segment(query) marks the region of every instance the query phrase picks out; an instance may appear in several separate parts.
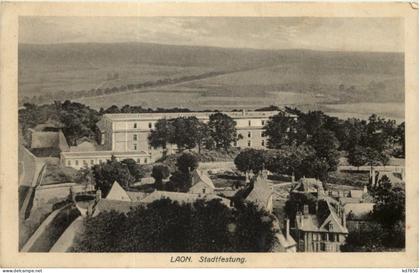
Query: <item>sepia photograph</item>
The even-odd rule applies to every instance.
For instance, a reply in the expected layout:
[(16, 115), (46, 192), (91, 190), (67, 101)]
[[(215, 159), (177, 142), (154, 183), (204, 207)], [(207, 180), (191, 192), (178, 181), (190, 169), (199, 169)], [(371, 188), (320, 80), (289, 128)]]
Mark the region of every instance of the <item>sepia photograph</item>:
[[(17, 214), (17, 253), (74, 253), (139, 253), (168, 253), (167, 262), (179, 266), (195, 262), (204, 266), (239, 266), (248, 264), (246, 253), (282, 254), (305, 253), (333, 255), (349, 253), (387, 253), (406, 255), (410, 226), (407, 222), (406, 176), (413, 177), (413, 163), (406, 162), (406, 122), (409, 118), (406, 106), (409, 92), (418, 92), (413, 85), (407, 86), (407, 25), (403, 16), (358, 17), (354, 16), (227, 16), (177, 15), (129, 16), (73, 15), (65, 16), (58, 15), (44, 16), (25, 14), (17, 16), (16, 61), (17, 178), (7, 182), (13, 184), (17, 198), (12, 201)], [(419, 202), (415, 190), (410, 197)]]

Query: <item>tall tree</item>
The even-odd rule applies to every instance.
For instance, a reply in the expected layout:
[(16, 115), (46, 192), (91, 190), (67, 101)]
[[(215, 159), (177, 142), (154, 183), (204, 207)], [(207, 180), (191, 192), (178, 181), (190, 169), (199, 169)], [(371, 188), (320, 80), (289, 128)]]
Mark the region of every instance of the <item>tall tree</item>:
[(335, 136), (333, 132), (325, 129), (320, 129), (314, 133), (310, 139), (309, 144), (315, 149), (317, 157), (322, 160), (324, 160), (328, 163), (329, 167), (329, 171), (335, 171), (338, 164), (339, 153), (338, 152), (339, 143)]
[(247, 174), (252, 171), (255, 175), (256, 174), (261, 171), (265, 168), (266, 160), (266, 153), (264, 150), (250, 149), (246, 149), (244, 150), (243, 150), (235, 157), (234, 162), (237, 169)]
[(214, 140), (215, 146), (218, 149), (223, 149), (227, 150), (237, 139), (236, 122), (232, 118), (227, 115), (223, 113), (218, 112), (210, 115), (209, 119), (208, 126), (210, 130), (212, 139)]
[(268, 144), (267, 142), (269, 148), (278, 149), (285, 145), (290, 145), (296, 142), (296, 139), (293, 137), (292, 132), (294, 128), (294, 122), (293, 118), (289, 117), (285, 112), (279, 112), (278, 114), (270, 118), (264, 128), (265, 134), (268, 138)]
[(155, 125), (155, 129), (151, 130), (151, 131), (148, 137), (149, 143), (152, 147), (156, 148), (161, 147), (166, 151), (167, 145), (172, 140), (175, 133), (175, 129), (171, 121), (170, 121), (166, 119), (161, 119), (157, 121)]
[(105, 163), (102, 163), (98, 165), (94, 165), (92, 169), (93, 173), (95, 179), (96, 187), (101, 190), (103, 196), (106, 196), (110, 190), (112, 186), (115, 181), (119, 183), (124, 189), (128, 189), (129, 185), (136, 181), (134, 177), (130, 172), (129, 167), (121, 162), (117, 161), (115, 157), (113, 157)]
[(152, 171), (152, 176), (155, 180), (155, 184), (154, 185), (157, 190), (163, 190), (163, 179), (165, 179), (169, 177), (170, 173), (168, 166), (161, 164), (157, 165), (154, 165)]

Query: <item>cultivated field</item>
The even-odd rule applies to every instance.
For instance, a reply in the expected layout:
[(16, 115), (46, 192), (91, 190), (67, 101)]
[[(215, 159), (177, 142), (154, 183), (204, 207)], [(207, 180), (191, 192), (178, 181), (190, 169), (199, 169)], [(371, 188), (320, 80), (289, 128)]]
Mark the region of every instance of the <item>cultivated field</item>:
[[(71, 98), (98, 109), (114, 105), (141, 105), (147, 107), (186, 107), (199, 110), (216, 109), (224, 110), (245, 108), (252, 109), (272, 105), (293, 105), (303, 109), (320, 109), (335, 116), (348, 115), (364, 117), (375, 112), (390, 117), (399, 119), (403, 118), (404, 86), (404, 55), (397, 53), (327, 52), (304, 50), (260, 50), (162, 45), (139, 43), (125, 43), (121, 44), (71, 44), (49, 45), (19, 45), (19, 98), (53, 94), (60, 99), (66, 99), (66, 94), (94, 89), (116, 88), (148, 82), (151, 86), (121, 90), (115, 92), (88, 97), (81, 92)], [(167, 83), (161, 83), (169, 79), (174, 81)], [(212, 72), (217, 74), (205, 74)]]

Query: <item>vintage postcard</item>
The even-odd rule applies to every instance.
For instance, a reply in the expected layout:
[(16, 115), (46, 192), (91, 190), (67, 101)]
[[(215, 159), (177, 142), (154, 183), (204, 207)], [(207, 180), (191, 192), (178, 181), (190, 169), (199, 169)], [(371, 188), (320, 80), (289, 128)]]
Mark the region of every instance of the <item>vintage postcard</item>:
[(6, 3), (1, 4), (1, 108), (0, 266), (6, 267), (418, 267), (418, 6), (407, 3), (52, 3)]

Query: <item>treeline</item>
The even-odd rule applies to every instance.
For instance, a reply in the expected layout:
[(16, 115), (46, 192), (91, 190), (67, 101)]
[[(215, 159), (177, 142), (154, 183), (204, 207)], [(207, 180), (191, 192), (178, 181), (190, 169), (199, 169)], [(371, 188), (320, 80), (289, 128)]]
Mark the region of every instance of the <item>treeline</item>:
[(294, 175), (298, 178), (304, 176), (317, 178), (326, 181), (328, 177), (328, 173), (337, 169), (340, 157), (347, 156), (349, 164), (356, 166), (369, 165), (381, 165), (386, 164), (391, 156), (404, 157), (405, 149), (405, 126), (404, 122), (398, 125), (394, 120), (386, 120), (375, 115), (370, 116), (368, 120), (352, 119), (343, 120), (329, 116), (320, 111), (310, 111), (305, 113), (296, 109), (286, 108), (286, 110), (270, 118), (265, 127), (265, 134), (268, 138), (268, 146), (271, 150), (262, 150), (246, 149), (237, 156), (234, 161), (238, 169), (244, 172), (258, 172), (265, 168), (275, 173), (282, 174)]
[(219, 112), (209, 115), (209, 122), (205, 123), (201, 121), (196, 117), (180, 117), (173, 119), (161, 119), (157, 121), (148, 138), (150, 145), (155, 148), (161, 147), (166, 150), (168, 144), (176, 144), (178, 149), (182, 150), (198, 148), (199, 152), (201, 151), (202, 147), (209, 149), (222, 149), (226, 150), (230, 148), (234, 142), (238, 139), (236, 128), (236, 122), (226, 114)]
[(267, 213), (258, 209), (251, 203), (237, 209), (231, 209), (227, 207), (218, 200), (207, 201), (199, 200), (191, 204), (183, 204), (167, 199), (161, 199), (146, 206), (138, 206), (125, 214), (114, 211), (101, 213), (97, 216), (85, 219), (85, 231), (79, 240), (75, 242), (72, 251), (77, 252), (256, 252), (269, 251), (274, 242), (273, 218)]
[[(375, 203), (373, 210), (369, 216), (370, 219), (363, 224), (356, 230), (350, 231), (346, 240), (346, 244), (342, 247), (342, 251), (349, 252), (367, 252), (390, 251), (399, 251), (405, 247), (405, 222), (406, 218), (405, 201), (405, 189), (398, 186), (393, 186), (388, 177), (384, 175), (378, 182), (378, 186), (374, 188), (369, 188), (370, 194), (374, 197)], [(348, 217), (350, 221), (354, 216), (351, 212)]]
[[(265, 127), (269, 148), (279, 149), (285, 146), (306, 144), (310, 144), (317, 150), (327, 150), (328, 146), (341, 151), (347, 151), (352, 165), (359, 166), (368, 163), (375, 164), (386, 164), (390, 156), (400, 157), (404, 157), (405, 151), (405, 123), (397, 124), (395, 120), (385, 119), (373, 114), (366, 120), (352, 118), (345, 120), (329, 116), (320, 111), (310, 111), (306, 113), (298, 110), (286, 107), (286, 111), (272, 117)], [(367, 151), (363, 157), (354, 157), (354, 152), (360, 152), (361, 149)], [(373, 156), (373, 160), (367, 158)]]
[(24, 145), (29, 145), (30, 141), (30, 137), (28, 129), (47, 122), (52, 122), (61, 127), (68, 143), (71, 145), (76, 145), (76, 141), (84, 136), (95, 140), (96, 134), (96, 124), (100, 119), (99, 113), (95, 110), (83, 104), (74, 102), (66, 101), (62, 103), (57, 100), (55, 103), (42, 105), (39, 106), (34, 104), (28, 103), (25, 104), (23, 109), (19, 109), (18, 120), (19, 118), (19, 125), (22, 131)]
[(225, 74), (227, 71), (214, 71), (195, 75), (189, 75), (176, 78), (169, 78), (161, 79), (154, 81), (146, 81), (142, 83), (133, 84), (129, 84), (111, 87), (103, 88), (93, 88), (89, 90), (69, 91), (62, 90), (55, 92), (46, 92), (42, 95), (32, 96), (33, 97), (25, 96), (19, 99), (19, 104), (22, 105), (29, 103), (39, 104), (43, 103), (56, 100), (68, 100), (81, 98), (86, 97), (93, 97), (118, 93), (123, 92), (136, 90), (144, 88), (161, 86), (171, 84), (175, 84), (183, 82), (202, 79), (219, 75)]

